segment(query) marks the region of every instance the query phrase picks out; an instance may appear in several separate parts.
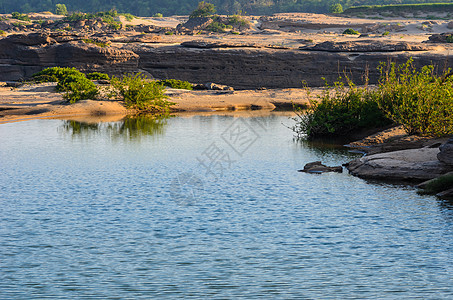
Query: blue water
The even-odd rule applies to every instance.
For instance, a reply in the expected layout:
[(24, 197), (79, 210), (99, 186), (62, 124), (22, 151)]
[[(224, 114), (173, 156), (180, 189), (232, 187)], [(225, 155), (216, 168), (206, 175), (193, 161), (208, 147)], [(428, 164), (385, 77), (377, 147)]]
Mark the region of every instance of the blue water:
[(281, 124), (291, 125), (292, 121), (283, 116), (273, 115), (264, 118), (256, 117), (207, 116), (177, 117), (165, 120), (129, 120), (125, 123), (84, 124), (60, 120), (38, 120), (0, 125), (0, 299), (140, 299), (160, 298), (271, 299), (370, 299), (399, 298), (442, 299), (453, 298), (453, 205), (430, 196), (421, 196), (411, 187), (374, 183), (350, 176), (347, 172), (316, 175), (296, 172), (308, 162), (320, 160), (330, 165), (345, 163), (354, 157), (341, 149), (293, 141), (291, 131)]

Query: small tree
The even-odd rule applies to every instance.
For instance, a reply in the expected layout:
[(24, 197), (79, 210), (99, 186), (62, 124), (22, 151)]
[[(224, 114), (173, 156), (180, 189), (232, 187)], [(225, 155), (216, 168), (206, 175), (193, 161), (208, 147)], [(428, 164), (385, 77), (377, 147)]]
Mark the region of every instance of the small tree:
[(192, 12), (189, 18), (204, 17), (208, 17), (213, 15), (216, 11), (214, 4), (213, 4), (206, 2), (202, 1), (198, 3), (198, 6), (196, 10)]
[(329, 9), (330, 13), (337, 14), (339, 14), (343, 12), (343, 8), (341, 4), (339, 3), (334, 3), (336, 4), (332, 4)]
[(55, 11), (56, 14), (59, 15), (67, 15), (68, 13), (67, 9), (65, 4), (56, 4)]

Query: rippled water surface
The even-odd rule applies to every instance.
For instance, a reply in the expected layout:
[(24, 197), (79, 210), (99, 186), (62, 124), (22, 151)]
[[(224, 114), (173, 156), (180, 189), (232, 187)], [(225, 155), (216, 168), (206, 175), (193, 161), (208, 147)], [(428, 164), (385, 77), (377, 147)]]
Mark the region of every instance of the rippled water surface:
[(414, 188), (367, 182), (344, 173), (315, 175), (296, 172), (306, 163), (319, 159), (332, 166), (351, 160), (351, 154), (333, 147), (322, 147), (293, 141), (292, 134), (282, 123), (292, 125), (288, 117), (274, 115), (266, 117), (198, 116), (172, 118), (167, 120), (129, 119), (124, 122), (92, 124), (58, 120), (38, 120), (0, 125), (0, 299), (56, 298), (60, 299), (215, 298), (230, 299), (279, 298), (284, 299), (401, 298), (440, 299), (453, 298), (453, 206), (434, 197), (417, 195)]

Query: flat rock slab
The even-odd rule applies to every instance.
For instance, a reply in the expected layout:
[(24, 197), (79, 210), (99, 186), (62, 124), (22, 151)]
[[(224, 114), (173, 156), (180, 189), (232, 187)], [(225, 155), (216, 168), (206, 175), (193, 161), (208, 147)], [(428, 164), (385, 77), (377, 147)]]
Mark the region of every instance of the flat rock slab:
[(439, 148), (422, 148), (418, 149), (403, 150), (377, 154), (367, 156), (351, 161), (347, 167), (351, 174), (359, 177), (373, 179), (403, 181), (422, 181), (432, 179), (453, 170), (453, 168), (438, 161), (437, 156), (439, 152)]

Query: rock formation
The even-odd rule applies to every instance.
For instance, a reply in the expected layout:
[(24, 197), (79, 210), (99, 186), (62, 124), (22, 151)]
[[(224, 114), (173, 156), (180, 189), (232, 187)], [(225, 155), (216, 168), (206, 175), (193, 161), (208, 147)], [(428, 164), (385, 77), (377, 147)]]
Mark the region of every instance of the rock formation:
[(438, 160), (450, 166), (453, 166), (453, 137), (446, 142), (446, 143), (439, 147), (440, 152), (437, 155)]
[(423, 148), (421, 149), (413, 149), (390, 152), (371, 155), (356, 159), (350, 162), (347, 167), (351, 174), (364, 178), (385, 180), (394, 181), (422, 181), (432, 179), (453, 170), (453, 167), (444, 164), (437, 159), (437, 155), (440, 149), (432, 148)]
[(343, 169), (342, 166), (329, 167), (321, 163), (321, 161), (316, 161), (314, 162), (308, 163), (305, 165), (303, 170), (298, 170), (298, 172), (315, 173), (335, 172), (337, 172), (342, 173)]

